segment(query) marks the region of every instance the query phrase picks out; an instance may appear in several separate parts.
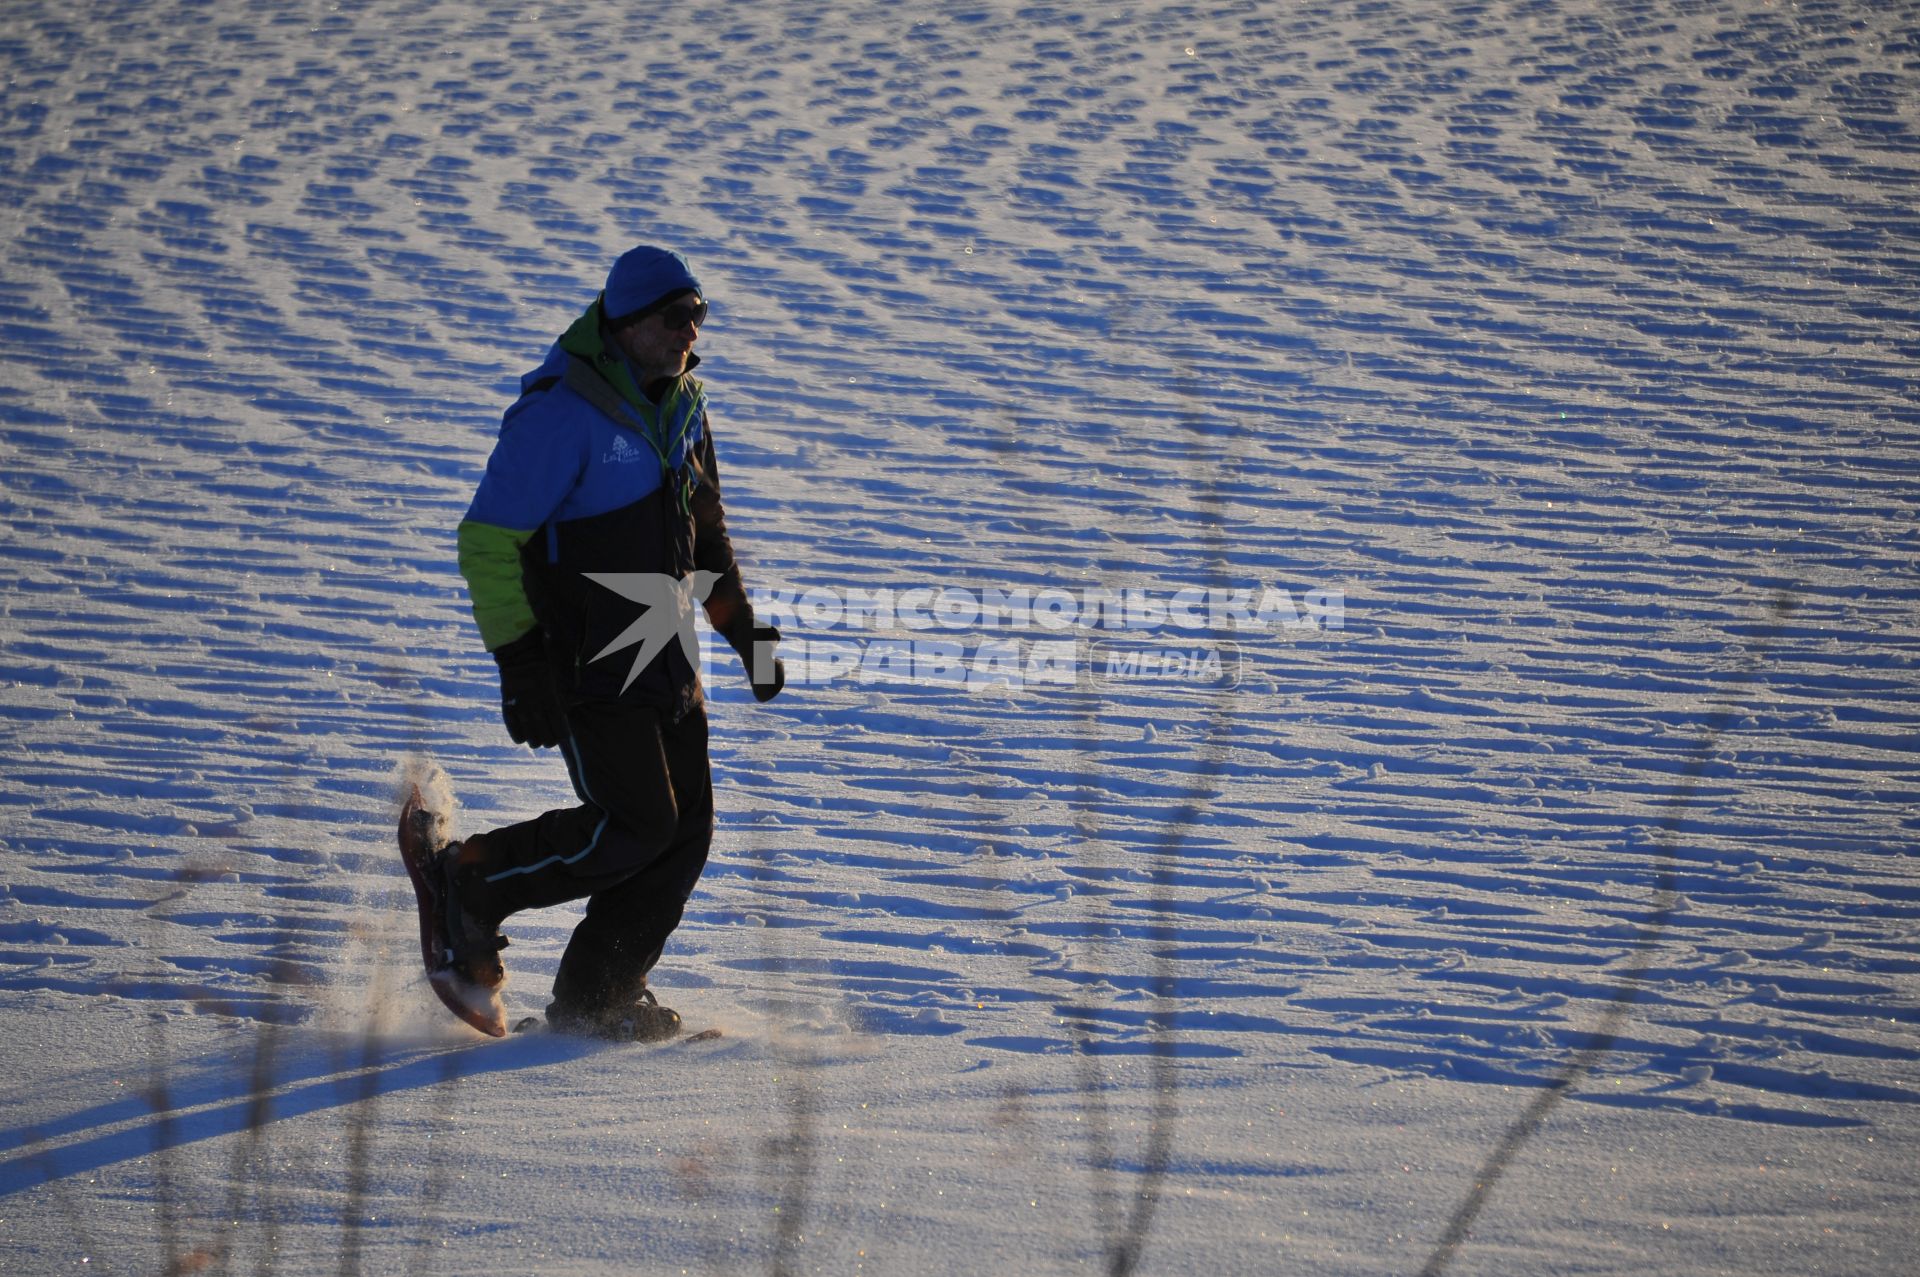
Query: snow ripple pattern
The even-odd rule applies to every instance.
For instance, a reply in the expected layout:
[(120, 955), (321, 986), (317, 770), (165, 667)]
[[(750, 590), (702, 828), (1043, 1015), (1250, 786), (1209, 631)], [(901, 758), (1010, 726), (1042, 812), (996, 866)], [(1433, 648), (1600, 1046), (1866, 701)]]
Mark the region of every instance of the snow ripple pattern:
[[(473, 828), (569, 801), (558, 765), (507, 745), (453, 563), (453, 533), (512, 387), (630, 242), (680, 245), (710, 283), (715, 319), (702, 335), (735, 534), (761, 587), (1321, 587), (1345, 592), (1344, 628), (1243, 634), (1236, 690), (1145, 683), (989, 692), (845, 680), (753, 707), (728, 656), (714, 662), (721, 844), (663, 977), (678, 1001), (753, 1027), (736, 1056), (813, 1062), (792, 1113), (838, 1111), (840, 1078), (887, 1049), (1022, 1070), (1036, 1096), (1071, 1094), (1087, 1058), (1146, 1113), (1135, 1060), (1262, 1112), (1294, 1075), (1532, 1095), (1582, 1050), (1631, 973), (1632, 1013), (1573, 1097), (1587, 1111), (1819, 1135), (1916, 1127), (1920, 971), (1917, 388), (1920, 353), (1920, 10), (1910, 3), (1142, 4), (658, 4), (647, 40), (613, 39), (601, 5), (177, 3), (12, 4), (0, 44), (0, 503), (6, 510), (0, 631), (0, 1015), (11, 1024), (132, 1009), (168, 1024), (358, 1031), (434, 1082), (431, 1049), (392, 1026), (405, 989), (404, 898), (386, 812), (396, 759), (418, 753), (443, 766)], [(1185, 1145), (1168, 1180), (1284, 1197), (1276, 1141), (1211, 1160)], [(538, 996), (571, 922), (556, 912), (511, 928), (519, 995)], [(1437, 1238), (1459, 1175), (1422, 1197), (1425, 1223), (1393, 1261), (1411, 1270)], [(1232, 1271), (1250, 1224), (1187, 1233)], [(1638, 944), (1661, 883), (1675, 894), (1650, 955)], [(1319, 1253), (1320, 1271), (1383, 1272), (1351, 1250)], [(1041, 1120), (997, 1091), (995, 1120)]]

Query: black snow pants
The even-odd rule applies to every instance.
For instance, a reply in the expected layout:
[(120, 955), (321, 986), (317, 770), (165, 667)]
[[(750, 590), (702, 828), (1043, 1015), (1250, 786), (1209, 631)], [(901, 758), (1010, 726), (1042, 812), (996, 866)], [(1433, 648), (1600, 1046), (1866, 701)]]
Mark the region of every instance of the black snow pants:
[(705, 710), (698, 703), (676, 722), (663, 709), (641, 704), (591, 701), (573, 704), (567, 711), (568, 738), (560, 745), (580, 804), (485, 834), (483, 908), (499, 917), (585, 898), (587, 911), (567, 945), (553, 987), (554, 1007), (586, 1017), (631, 1005), (639, 996), (706, 864), (715, 823)]

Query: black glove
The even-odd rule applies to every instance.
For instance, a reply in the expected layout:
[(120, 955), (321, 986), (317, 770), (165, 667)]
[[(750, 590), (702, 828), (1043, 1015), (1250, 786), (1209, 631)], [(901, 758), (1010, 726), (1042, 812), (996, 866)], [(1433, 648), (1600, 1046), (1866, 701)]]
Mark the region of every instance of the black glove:
[(780, 632), (771, 625), (749, 624), (736, 627), (725, 636), (745, 666), (756, 701), (765, 703), (777, 695), (785, 686), (784, 664), (773, 652), (773, 645), (780, 641)]
[(536, 749), (557, 746), (566, 733), (565, 714), (551, 668), (545, 654), (543, 632), (538, 628), (492, 651), (499, 668), (503, 719), (512, 740)]

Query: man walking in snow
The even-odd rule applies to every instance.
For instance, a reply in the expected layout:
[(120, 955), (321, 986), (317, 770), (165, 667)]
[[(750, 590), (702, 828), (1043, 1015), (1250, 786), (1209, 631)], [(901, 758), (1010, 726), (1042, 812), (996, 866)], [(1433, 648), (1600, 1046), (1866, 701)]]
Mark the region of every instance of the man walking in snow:
[(600, 296), (554, 345), (543, 365), (523, 378), (459, 534), (459, 561), (483, 642), (498, 664), (504, 722), (514, 742), (560, 750), (580, 804), (453, 843), (439, 862), (438, 898), (452, 965), (461, 976), (487, 988), (502, 983), (500, 922), (514, 913), (585, 898), (588, 906), (562, 957), (546, 1019), (555, 1029), (610, 1037), (665, 1038), (679, 1031), (679, 1016), (658, 1004), (646, 982), (706, 863), (714, 821), (706, 720), (691, 627), (694, 601), (745, 663), (756, 699), (767, 702), (784, 686), (784, 668), (772, 654), (778, 631), (755, 622), (726, 531), (702, 384), (690, 375), (700, 358), (691, 351), (709, 311), (703, 290), (684, 258), (665, 249), (640, 246), (616, 260)]

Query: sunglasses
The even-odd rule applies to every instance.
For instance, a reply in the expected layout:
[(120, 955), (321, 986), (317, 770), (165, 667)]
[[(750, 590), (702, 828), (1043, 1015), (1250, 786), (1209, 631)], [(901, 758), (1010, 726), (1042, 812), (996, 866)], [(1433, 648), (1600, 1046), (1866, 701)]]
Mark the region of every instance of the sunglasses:
[(698, 327), (704, 323), (709, 313), (709, 305), (704, 300), (691, 304), (682, 302), (671, 304), (658, 312), (664, 327), (670, 330), (675, 330), (691, 327)]
[(709, 306), (705, 300), (691, 303), (678, 301), (641, 311), (622, 321), (622, 326), (638, 323), (657, 314), (665, 328), (671, 331), (703, 325), (709, 313)]

